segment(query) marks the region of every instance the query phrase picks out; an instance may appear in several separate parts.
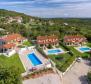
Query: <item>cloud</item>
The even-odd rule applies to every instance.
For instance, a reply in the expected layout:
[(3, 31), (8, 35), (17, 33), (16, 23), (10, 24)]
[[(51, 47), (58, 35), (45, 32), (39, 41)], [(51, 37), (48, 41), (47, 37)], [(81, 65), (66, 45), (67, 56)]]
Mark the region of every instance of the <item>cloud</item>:
[(30, 0), (32, 1), (28, 0), (22, 0), (16, 1), (18, 0), (10, 1), (5, 2), (5, 0), (1, 1), (3, 2), (0, 2), (0, 8), (4, 9), (13, 10), (20, 12), (26, 13), (26, 14), (34, 16), (47, 17), (91, 17), (91, 8), (90, 10), (91, 6), (91, 0)]
[(0, 2), (0, 5), (16, 5), (29, 4), (34, 3), (34, 1), (16, 1), (14, 2)]

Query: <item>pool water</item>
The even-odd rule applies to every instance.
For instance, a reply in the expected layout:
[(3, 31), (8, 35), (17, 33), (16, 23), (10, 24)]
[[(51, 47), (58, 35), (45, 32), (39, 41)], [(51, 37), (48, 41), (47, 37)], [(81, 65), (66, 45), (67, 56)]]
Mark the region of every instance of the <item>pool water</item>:
[(56, 54), (61, 52), (61, 50), (59, 49), (51, 49), (53, 50), (48, 50), (48, 54)]
[(80, 50), (84, 52), (89, 51), (91, 50), (91, 49), (87, 47), (78, 48), (80, 49)]
[(37, 57), (34, 53), (30, 54), (29, 53), (28, 57), (34, 66), (36, 66), (42, 64), (42, 63)]

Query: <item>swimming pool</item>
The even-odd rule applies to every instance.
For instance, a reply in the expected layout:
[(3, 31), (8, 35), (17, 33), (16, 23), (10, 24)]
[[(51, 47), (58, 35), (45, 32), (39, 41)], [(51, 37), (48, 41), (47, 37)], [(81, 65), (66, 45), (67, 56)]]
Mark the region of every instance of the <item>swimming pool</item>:
[(91, 50), (91, 48), (87, 47), (82, 47), (78, 49), (83, 52), (87, 52)]
[(51, 49), (46, 52), (49, 54), (57, 54), (63, 52), (59, 49)]
[(36, 66), (42, 64), (42, 63), (34, 53), (32, 53), (28, 55), (28, 57), (34, 66)]

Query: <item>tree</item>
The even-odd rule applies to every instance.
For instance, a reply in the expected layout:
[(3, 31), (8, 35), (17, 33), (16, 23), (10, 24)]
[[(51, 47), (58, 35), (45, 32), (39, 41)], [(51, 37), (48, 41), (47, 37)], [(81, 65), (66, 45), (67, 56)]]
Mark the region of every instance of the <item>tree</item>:
[(89, 72), (88, 72), (87, 76), (88, 80), (88, 84), (91, 84), (91, 71)]
[(0, 67), (0, 84), (21, 84), (21, 78), (19, 70), (18, 70), (13, 67), (6, 68), (4, 67)]

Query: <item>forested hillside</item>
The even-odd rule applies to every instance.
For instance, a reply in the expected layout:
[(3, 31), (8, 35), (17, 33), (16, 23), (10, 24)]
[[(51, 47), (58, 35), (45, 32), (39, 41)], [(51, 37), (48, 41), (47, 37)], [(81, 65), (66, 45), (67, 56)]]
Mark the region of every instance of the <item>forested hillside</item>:
[[(90, 42), (91, 34), (91, 19), (85, 18), (86, 19), (74, 18), (50, 18), (52, 19), (48, 18), (43, 18), (33, 17), (28, 15), (22, 14), (24, 13), (19, 13), (11, 11), (3, 10), (4, 9), (0, 10), (0, 28), (2, 28), (6, 30), (7, 32), (11, 33), (15, 32), (16, 34), (16, 32), (21, 34), (27, 37), (33, 39), (37, 37), (35, 36), (44, 35), (51, 34), (55, 34), (59, 36), (61, 38), (62, 38), (66, 35), (73, 34), (80, 34), (86, 36)], [(18, 17), (22, 18), (21, 22), (20, 23), (14, 20), (12, 22), (10, 18), (12, 17), (13, 18)], [(5, 31), (4, 33), (0, 33), (1, 35), (5, 34)]]

